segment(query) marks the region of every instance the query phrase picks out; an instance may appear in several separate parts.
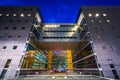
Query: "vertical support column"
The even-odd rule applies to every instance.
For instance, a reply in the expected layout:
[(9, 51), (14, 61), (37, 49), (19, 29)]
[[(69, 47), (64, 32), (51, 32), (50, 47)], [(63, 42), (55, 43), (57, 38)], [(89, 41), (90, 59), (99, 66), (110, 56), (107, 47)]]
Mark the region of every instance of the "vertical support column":
[(53, 51), (51, 50), (49, 50), (48, 55), (48, 70), (50, 70), (52, 66), (52, 61)]
[(72, 59), (72, 54), (71, 50), (67, 50), (67, 54), (68, 62), (68, 69), (73, 70), (73, 66)]

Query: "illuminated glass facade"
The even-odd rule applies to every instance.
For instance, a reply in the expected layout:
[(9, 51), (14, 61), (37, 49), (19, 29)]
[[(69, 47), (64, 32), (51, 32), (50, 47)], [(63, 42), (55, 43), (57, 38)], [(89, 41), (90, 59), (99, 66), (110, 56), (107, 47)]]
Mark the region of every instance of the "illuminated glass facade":
[(50, 75), (59, 74), (57, 73), (68, 75), (68, 74), (75, 75), (94, 75), (103, 77), (114, 78), (119, 79), (120, 71), (120, 62), (119, 57), (120, 59), (119, 51), (120, 53), (119, 47), (120, 49), (119, 43), (120, 45), (119, 38), (120, 38), (119, 31), (120, 30), (119, 23), (119, 19), (120, 7), (118, 6), (111, 7), (109, 6), (103, 6), (105, 7), (99, 6), (83, 6), (80, 11), (78, 19), (76, 23), (59, 23), (61, 24), (55, 23), (54, 24), (48, 23), (44, 23), (40, 15), (39, 14), (38, 7), (0, 7), (0, 44), (1, 42), (0, 49), (0, 67), (1, 65), (0, 72), (0, 78), (3, 79), (12, 79), (16, 77), (31, 75)]

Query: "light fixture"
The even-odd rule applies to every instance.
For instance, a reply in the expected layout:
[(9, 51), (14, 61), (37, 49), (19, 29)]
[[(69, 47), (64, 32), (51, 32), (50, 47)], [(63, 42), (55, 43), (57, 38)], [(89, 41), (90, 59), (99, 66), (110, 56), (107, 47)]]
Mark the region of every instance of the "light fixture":
[(66, 79), (67, 79), (67, 76), (63, 77)]
[(97, 17), (99, 17), (99, 14), (97, 13), (94, 15)]
[(107, 16), (108, 15), (104, 13), (103, 16)]
[(22, 12), (21, 17), (24, 17), (24, 14)]
[(53, 79), (55, 79), (54, 75), (52, 78)]
[(19, 69), (21, 68), (17, 68), (17, 71), (21, 70)]
[(46, 28), (55, 28), (60, 27), (60, 25), (45, 25)]
[(89, 13), (88, 16), (91, 17), (93, 15)]
[(102, 68), (99, 68), (100, 71), (102, 71)]

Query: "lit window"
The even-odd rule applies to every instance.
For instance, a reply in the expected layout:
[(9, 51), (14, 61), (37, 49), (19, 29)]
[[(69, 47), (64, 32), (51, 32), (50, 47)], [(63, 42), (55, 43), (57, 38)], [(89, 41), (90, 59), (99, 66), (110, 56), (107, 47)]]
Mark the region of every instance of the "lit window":
[(46, 28), (55, 28), (60, 27), (60, 25), (45, 25)]
[(31, 14), (28, 14), (28, 16), (31, 16)]
[(89, 17), (93, 16), (91, 15), (93, 14), (88, 14)]
[(13, 14), (13, 16), (18, 16), (15, 14)]
[(95, 16), (98, 17), (99, 17), (99, 14), (97, 12)]
[(101, 23), (101, 20), (98, 21)]
[(9, 14), (6, 14), (6, 16), (9, 16)]
[(24, 14), (21, 14), (21, 17), (24, 17)]
[(103, 16), (107, 16), (108, 15), (104, 13)]
[(94, 20), (91, 20), (91, 22), (94, 22)]
[(111, 20), (107, 20), (108, 24), (110, 21)]
[(1, 14), (0, 14), (1, 17), (3, 15)]

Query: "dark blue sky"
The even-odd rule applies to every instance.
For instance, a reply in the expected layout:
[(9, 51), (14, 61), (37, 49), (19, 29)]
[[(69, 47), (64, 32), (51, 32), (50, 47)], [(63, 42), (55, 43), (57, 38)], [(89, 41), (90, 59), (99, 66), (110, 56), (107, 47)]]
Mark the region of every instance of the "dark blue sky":
[(116, 5), (120, 5), (120, 0), (0, 0), (0, 5), (4, 6), (8, 5), (6, 6), (17, 6), (15, 5), (20, 6), (39, 6), (40, 8), (41, 15), (43, 18), (44, 22), (49, 23), (74, 23), (76, 20), (79, 13), (80, 6), (85, 5), (112, 5), (112, 6)]

